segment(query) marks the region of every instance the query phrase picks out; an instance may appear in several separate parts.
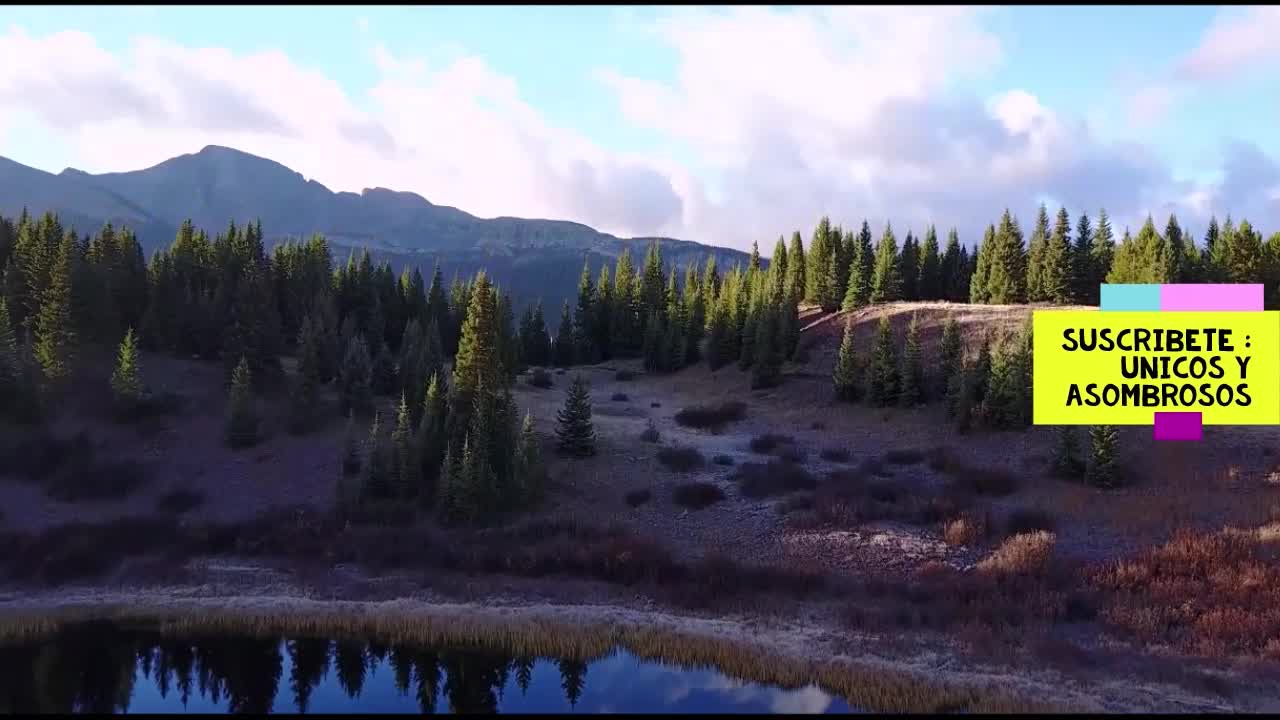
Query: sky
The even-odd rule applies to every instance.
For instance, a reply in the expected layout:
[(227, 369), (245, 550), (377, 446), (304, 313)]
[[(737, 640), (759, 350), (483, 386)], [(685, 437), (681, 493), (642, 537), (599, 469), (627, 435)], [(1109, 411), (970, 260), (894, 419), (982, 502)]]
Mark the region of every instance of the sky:
[(407, 7), (44, 7), (7, 7), (0, 21), (0, 155), (55, 173), (68, 166), (91, 172), (134, 170), (218, 144), (278, 161), (336, 191), (379, 187), (406, 190), (477, 215), (569, 219), (623, 236), (663, 235), (743, 249), (758, 241), (766, 255), (780, 234), (808, 233), (824, 213), (847, 227), (867, 219), (877, 230), (890, 221), (899, 235), (934, 224), (972, 242), (1008, 206), (1027, 229), (1040, 202), (1095, 216), (1105, 207), (1119, 233), (1153, 214), (1161, 228), (1170, 213), (1200, 237), (1211, 215), (1247, 218), (1266, 234), (1280, 229), (1280, 47), (1280, 7), (905, 7)]

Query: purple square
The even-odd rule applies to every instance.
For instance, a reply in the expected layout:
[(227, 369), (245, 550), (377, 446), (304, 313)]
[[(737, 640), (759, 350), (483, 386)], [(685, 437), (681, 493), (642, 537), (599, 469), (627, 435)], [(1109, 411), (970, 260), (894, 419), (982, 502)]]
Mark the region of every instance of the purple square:
[(1154, 417), (1154, 427), (1153, 438), (1158, 441), (1202, 441), (1202, 412), (1155, 412)]

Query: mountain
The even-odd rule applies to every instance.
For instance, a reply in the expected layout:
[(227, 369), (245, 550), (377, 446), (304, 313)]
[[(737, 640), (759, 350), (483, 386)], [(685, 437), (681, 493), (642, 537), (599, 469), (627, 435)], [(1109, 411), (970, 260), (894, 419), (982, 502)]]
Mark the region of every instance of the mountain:
[[(575, 222), (507, 217), (481, 219), (453, 207), (432, 204), (417, 194), (378, 188), (336, 193), (280, 163), (226, 147), (207, 146), (198, 153), (183, 155), (139, 171), (93, 174), (69, 168), (55, 175), (0, 157), (0, 215), (17, 216), (25, 206), (31, 213), (57, 212), (65, 225), (87, 233), (108, 222), (132, 227), (148, 252), (171, 243), (179, 226), (186, 218), (213, 234), (233, 220), (239, 223), (260, 219), (268, 242), (324, 233), (340, 260), (366, 246), (378, 260), (388, 260), (397, 268), (417, 264), (428, 278), (434, 263), (440, 262), (447, 280), (456, 272), (463, 277), (482, 267), (523, 302), (543, 298), (549, 320), (557, 316), (561, 300), (574, 297), (584, 258), (591, 263), (593, 281), (602, 263), (611, 263), (629, 246), (636, 264), (641, 264), (650, 238), (619, 238)], [(714, 254), (721, 269), (748, 262), (745, 252), (659, 237), (665, 263), (683, 266)]]

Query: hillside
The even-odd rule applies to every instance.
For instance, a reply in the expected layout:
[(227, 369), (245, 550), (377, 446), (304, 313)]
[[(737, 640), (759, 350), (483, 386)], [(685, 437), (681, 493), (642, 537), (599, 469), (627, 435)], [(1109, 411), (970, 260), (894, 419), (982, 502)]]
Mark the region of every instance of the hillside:
[[(26, 207), (32, 212), (56, 211), (66, 224), (85, 233), (109, 222), (134, 228), (148, 253), (171, 242), (179, 225), (186, 219), (213, 233), (231, 222), (261, 219), (268, 243), (323, 232), (341, 261), (354, 249), (366, 247), (395, 266), (418, 265), (427, 275), (438, 259), (447, 277), (466, 276), (483, 267), (522, 301), (544, 298), (553, 317), (562, 299), (573, 296), (585, 256), (596, 274), (602, 263), (611, 263), (629, 246), (638, 262), (651, 238), (619, 238), (575, 222), (507, 217), (481, 219), (453, 207), (435, 205), (418, 195), (381, 188), (365, 189), (360, 193), (335, 192), (279, 163), (230, 148), (209, 146), (198, 152), (173, 158), (152, 167), (130, 172), (91, 174), (69, 168), (55, 175), (0, 157), (0, 215), (16, 216)], [(722, 268), (748, 259), (744, 252), (660, 237), (665, 261), (679, 265), (702, 260), (713, 252)]]

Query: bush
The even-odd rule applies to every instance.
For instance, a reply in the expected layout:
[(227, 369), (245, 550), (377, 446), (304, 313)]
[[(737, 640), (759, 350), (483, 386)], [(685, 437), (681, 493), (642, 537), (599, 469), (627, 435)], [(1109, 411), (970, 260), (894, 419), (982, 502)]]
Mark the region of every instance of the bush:
[(545, 389), (553, 387), (554, 383), (551, 374), (542, 368), (536, 368), (531, 371), (528, 384), (534, 387)]
[(1003, 542), (993, 553), (978, 564), (978, 570), (986, 573), (1009, 574), (1041, 574), (1048, 568), (1056, 541), (1056, 535), (1050, 532), (1038, 531), (1036, 532), (1016, 535)]
[(754, 452), (762, 454), (769, 454), (783, 444), (791, 444), (795, 442), (793, 436), (771, 433), (766, 433), (755, 437), (750, 442), (750, 449)]
[(678, 486), (673, 490), (672, 499), (674, 503), (692, 510), (701, 510), (717, 502), (724, 500), (726, 496), (719, 486), (706, 482), (690, 482)]
[(725, 454), (718, 454), (713, 457), (713, 463), (722, 466), (730, 466), (734, 465), (734, 459), (732, 456)]
[(705, 462), (703, 455), (696, 448), (685, 446), (674, 446), (661, 448), (657, 454), (658, 460), (669, 469), (676, 472), (686, 472), (703, 467)]
[(843, 463), (849, 461), (851, 456), (850, 451), (844, 448), (839, 448), (832, 447), (824, 448), (820, 453), (820, 458), (826, 461), (833, 462), (839, 462)]
[(200, 506), (205, 502), (205, 495), (201, 492), (184, 489), (175, 489), (162, 494), (157, 500), (156, 506), (159, 511), (171, 513), (181, 514)]
[(662, 407), (661, 403), (659, 402), (651, 402), (650, 407), (653, 408), (658, 408)]
[(632, 381), (635, 376), (633, 372), (628, 370), (618, 370), (615, 374), (615, 380), (621, 382)]
[(815, 430), (821, 430), (826, 428), (825, 423), (821, 421), (813, 421), (810, 425), (810, 429)]
[(774, 459), (767, 464), (753, 463), (746, 463), (738, 467), (731, 478), (736, 482), (743, 496), (754, 499), (760, 499), (801, 490), (813, 490), (817, 483), (811, 474), (801, 466)]
[(564, 375), (566, 371), (564, 368), (560, 368), (558, 369), (557, 369), (555, 374), (558, 375)]
[(951, 546), (965, 546), (975, 544), (987, 534), (987, 526), (985, 520), (967, 515), (963, 515), (944, 524), (943, 531), (944, 542)]
[(745, 417), (746, 405), (740, 401), (727, 401), (718, 405), (695, 406), (683, 409), (676, 413), (675, 418), (676, 422), (683, 426), (701, 429), (717, 429), (729, 423), (739, 421)]
[(780, 514), (785, 515), (795, 512), (802, 512), (814, 509), (815, 500), (814, 495), (809, 492), (800, 492), (786, 498), (777, 504), (777, 509)]
[(780, 449), (776, 454), (778, 458), (786, 462), (793, 463), (802, 463), (806, 458), (806, 453), (803, 449), (793, 445), (789, 445)]
[(896, 465), (909, 465), (921, 463), (925, 458), (925, 453), (917, 449), (894, 449), (885, 453), (885, 458), (886, 462)]
[(651, 419), (647, 424), (646, 429), (641, 433), (640, 438), (642, 441), (650, 443), (656, 443), (660, 441), (661, 435), (654, 422)]
[(633, 508), (638, 507), (650, 501), (652, 497), (652, 491), (649, 489), (642, 489), (629, 492), (625, 495), (625, 501), (628, 506)]
[(120, 499), (128, 496), (146, 482), (146, 469), (137, 462), (126, 460), (103, 463), (86, 460), (82, 462), (75, 462), (53, 477), (46, 485), (46, 494), (55, 499), (65, 502), (108, 500)]
[(858, 468), (858, 473), (865, 476), (871, 476), (887, 478), (893, 476), (893, 472), (885, 467), (884, 462), (879, 458), (869, 457), (864, 459)]
[(1017, 508), (1009, 513), (1005, 522), (1006, 533), (1011, 536), (1039, 531), (1054, 531), (1057, 523), (1050, 513), (1042, 508)]
[(1020, 484), (1018, 478), (1010, 471), (1003, 468), (984, 468), (975, 466), (954, 457), (947, 450), (936, 450), (930, 459), (930, 467), (951, 476), (952, 480), (951, 485), (953, 490), (991, 496), (1005, 496), (1016, 492)]
[(625, 393), (618, 392), (620, 393), (614, 393), (611, 398), (611, 401), (624, 402), (629, 400), (629, 396)]

